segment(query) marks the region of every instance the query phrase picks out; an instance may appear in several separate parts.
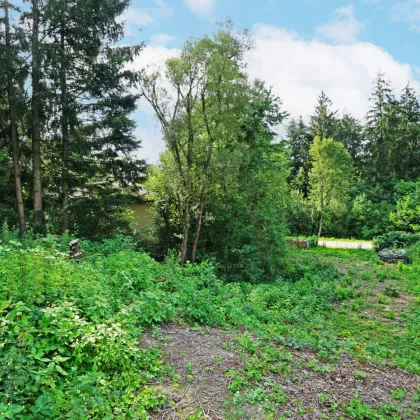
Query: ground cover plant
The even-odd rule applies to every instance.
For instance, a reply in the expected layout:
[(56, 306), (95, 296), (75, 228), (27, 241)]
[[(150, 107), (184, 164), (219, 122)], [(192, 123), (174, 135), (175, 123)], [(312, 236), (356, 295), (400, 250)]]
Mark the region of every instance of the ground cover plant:
[[(162, 408), (177, 405), (171, 398), (172, 387), (180, 389), (201, 380), (202, 375), (217, 372), (227, 378), (223, 402), (218, 409), (227, 418), (240, 418), (248, 412), (249, 418), (284, 418), (318, 413), (310, 402), (293, 397), (297, 384), (306, 383), (301, 372), (310, 372), (309, 376), (325, 378), (341, 373), (347, 382), (345, 396), (327, 384), (316, 400), (326, 418), (415, 418), (418, 413), (420, 358), (420, 268), (419, 264), (391, 266), (382, 264), (372, 251), (316, 248), (308, 250), (290, 250), (289, 264), (276, 282), (264, 284), (224, 283), (216, 277), (214, 267), (208, 263), (180, 266), (175, 255), (160, 265), (144, 253), (134, 251), (132, 239), (122, 236), (98, 244), (82, 241), (87, 258), (77, 262), (67, 258), (68, 237), (21, 238), (5, 229), (0, 243), (1, 311), (0, 336), (0, 418), (146, 418), (156, 416)], [(152, 330), (159, 337), (159, 327), (176, 323), (183, 329), (199, 326), (205, 334), (217, 327), (228, 339), (218, 339), (220, 346), (237, 357), (237, 363), (229, 366), (215, 356), (206, 369), (190, 360), (183, 361), (184, 375), (177, 373), (167, 358), (165, 345), (138, 343), (142, 334)], [(368, 394), (369, 383), (388, 383), (384, 396), (376, 400)], [(191, 418), (205, 418), (206, 410), (191, 402), (194, 411)], [(414, 261), (419, 257), (418, 246), (413, 248)], [(392, 381), (385, 382), (383, 375), (390, 375)], [(162, 343), (169, 345), (164, 333)]]

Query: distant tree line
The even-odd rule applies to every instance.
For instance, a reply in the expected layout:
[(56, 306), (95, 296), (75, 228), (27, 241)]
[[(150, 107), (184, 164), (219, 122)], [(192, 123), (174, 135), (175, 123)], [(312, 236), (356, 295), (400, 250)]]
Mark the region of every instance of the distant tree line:
[[(369, 110), (363, 123), (347, 113), (340, 114), (333, 108), (333, 104), (323, 91), (319, 96), (317, 104), (308, 124), (301, 118), (291, 120), (287, 126), (286, 143), (291, 159), (291, 170), (289, 181), (291, 200), (288, 211), (291, 233), (296, 234), (315, 234), (321, 217), (325, 217), (324, 233), (332, 236), (370, 239), (377, 235), (393, 229), (412, 231), (418, 230), (420, 225), (420, 103), (414, 88), (408, 84), (397, 97), (383, 74), (378, 74), (374, 83)], [(331, 207), (320, 213), (319, 196), (313, 193), (317, 190), (316, 180), (312, 175), (323, 167), (326, 171), (340, 168), (340, 163), (322, 162), (315, 146), (317, 137), (324, 139), (331, 139), (345, 147), (350, 158), (344, 177), (331, 176), (339, 180), (341, 197), (331, 201)]]

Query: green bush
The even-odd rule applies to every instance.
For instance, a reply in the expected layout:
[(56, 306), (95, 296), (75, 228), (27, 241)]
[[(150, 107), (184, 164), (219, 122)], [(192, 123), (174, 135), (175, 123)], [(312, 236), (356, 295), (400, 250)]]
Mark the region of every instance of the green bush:
[(396, 211), (390, 214), (390, 219), (396, 228), (407, 231), (420, 233), (420, 180), (416, 182), (401, 182), (396, 185)]
[(420, 265), (420, 241), (411, 246), (407, 249), (407, 257), (410, 262), (414, 264)]
[(406, 248), (420, 241), (420, 233), (412, 233), (397, 231), (389, 232), (383, 235), (377, 236), (374, 240), (374, 248), (377, 252), (387, 248), (393, 249), (396, 248)]

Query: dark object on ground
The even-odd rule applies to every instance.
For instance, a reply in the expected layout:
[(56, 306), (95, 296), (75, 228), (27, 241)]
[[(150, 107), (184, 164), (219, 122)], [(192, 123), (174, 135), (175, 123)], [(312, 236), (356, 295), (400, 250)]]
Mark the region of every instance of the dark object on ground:
[(84, 258), (85, 257), (85, 253), (79, 249), (79, 240), (77, 239), (75, 240), (74, 240), (69, 243), (70, 253), (70, 257), (75, 260), (79, 260)]
[(395, 251), (394, 251), (390, 249), (385, 249), (379, 252), (379, 258), (383, 261), (387, 263), (393, 264), (397, 264), (399, 262), (407, 263), (407, 258), (406, 251), (403, 249), (399, 249)]
[(310, 247), (310, 241), (305, 239), (301, 239), (295, 238), (297, 239), (289, 239), (288, 241), (289, 245), (294, 247), (298, 249), (309, 249)]

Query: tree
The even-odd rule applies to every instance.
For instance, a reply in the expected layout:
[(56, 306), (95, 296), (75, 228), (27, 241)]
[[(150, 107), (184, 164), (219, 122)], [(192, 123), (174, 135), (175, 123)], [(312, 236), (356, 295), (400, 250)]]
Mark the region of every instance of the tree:
[[(15, 185), (15, 192), (17, 204), (19, 229), (21, 235), (26, 231), (26, 223), (22, 189), (18, 134), (17, 119), (17, 105), (15, 89), (15, 74), (20, 74), (16, 66), (19, 62), (18, 55), (18, 51), (16, 47), (16, 40), (12, 40), (12, 32), (10, 26), (9, 9), (15, 10), (14, 6), (6, 0), (1, 4), (4, 10), (5, 42), (5, 47), (2, 51), (1, 57), (6, 69), (7, 91), (8, 112), (9, 126), (9, 135), (12, 152), (13, 169)], [(19, 34), (15, 29), (13, 32)]]
[[(275, 142), (276, 134), (274, 129), (285, 118), (285, 113), (281, 111), (281, 101), (258, 81), (250, 86), (249, 99), (244, 104), (241, 123), (236, 143), (216, 151), (213, 159), (202, 222), (198, 251), (201, 256), (214, 256), (220, 265), (220, 273), (228, 281), (246, 280), (252, 282), (259, 282), (271, 280), (279, 273), (279, 268), (283, 263), (286, 250), (285, 239), (286, 228), (285, 215), (287, 192), (288, 160), (283, 145)], [(154, 245), (151, 250), (160, 259), (172, 248), (176, 248), (179, 235), (182, 240), (182, 221), (179, 209), (181, 205), (178, 192), (182, 190), (182, 182), (172, 155), (169, 150), (161, 155), (158, 166), (154, 168), (148, 182), (147, 187), (153, 194), (156, 214), (155, 227), (158, 237), (158, 246)]]
[(41, 9), (40, 0), (31, 0), (32, 8), (31, 12), (32, 24), (32, 41), (31, 45), (32, 67), (32, 94), (31, 103), (32, 145), (33, 188), (33, 203), (34, 225), (38, 229), (42, 226), (43, 222), (42, 184), (42, 170), (41, 147), (41, 113), (42, 103), (41, 78), (42, 52), (40, 46), (40, 29)]
[[(43, 231), (43, 220), (48, 218), (50, 231), (78, 230), (87, 234), (92, 226), (91, 238), (112, 233), (103, 228), (124, 225), (120, 206), (135, 196), (145, 175), (146, 165), (144, 161), (133, 156), (141, 145), (135, 134), (135, 124), (131, 117), (139, 97), (132, 92), (135, 74), (126, 67), (142, 49), (142, 45), (117, 45), (123, 37), (124, 25), (119, 19), (129, 5), (129, 0), (84, 0), (30, 0), (29, 5), (11, 13), (10, 26), (8, 17), (1, 19), (0, 32), (1, 77), (0, 134), (1, 160), (10, 159), (2, 170), (2, 202), (13, 203), (9, 196), (13, 183), (15, 191), (23, 190), (32, 199), (33, 223), (36, 231)], [(20, 216), (25, 212), (22, 194), (16, 194)], [(18, 219), (22, 232), (25, 225), (24, 217), (8, 217), (14, 225)], [(10, 173), (9, 186), (3, 184), (8, 175), (5, 169), (14, 167), (14, 182)], [(8, 15), (11, 8), (10, 2), (0, 1)], [(94, 217), (109, 219), (96, 223)], [(2, 215), (11, 213), (2, 209)], [(20, 179), (24, 186), (19, 188)]]
[(360, 167), (364, 149), (364, 136), (363, 127), (350, 113), (345, 113), (337, 122), (336, 136), (336, 140), (342, 142), (349, 153), (351, 157), (353, 163), (356, 167)]
[(334, 138), (336, 133), (337, 111), (332, 110), (333, 103), (325, 93), (323, 90), (318, 97), (318, 101), (313, 114), (310, 119), (309, 131), (313, 138), (318, 136), (322, 138)]
[[(70, 196), (75, 189), (82, 190), (91, 197), (100, 190), (103, 200), (107, 196), (111, 200), (109, 187), (113, 184), (128, 181), (137, 185), (140, 178), (133, 175), (143, 172), (145, 165), (144, 161), (132, 159), (128, 155), (139, 148), (140, 143), (134, 136), (134, 124), (130, 117), (135, 108), (137, 97), (129, 92), (129, 86), (135, 74), (123, 67), (141, 51), (142, 45), (115, 47), (123, 35), (123, 24), (117, 21), (118, 16), (128, 7), (128, 0), (104, 1), (99, 4), (93, 0), (79, 1), (49, 0), (44, 10), (46, 22), (45, 31), (50, 41), (43, 46), (46, 53), (45, 66), (45, 76), (50, 87), (49, 96), (51, 135), (49, 153), (60, 162), (61, 169), (59, 180), (53, 168), (51, 184), (60, 184), (59, 190), (61, 205), (61, 232), (67, 231), (69, 227), (72, 204)], [(100, 189), (97, 180), (92, 182), (100, 174), (102, 180)], [(59, 157), (55, 156), (57, 150), (61, 151)], [(96, 192), (92, 187), (96, 183)], [(54, 166), (59, 162), (54, 161)]]
[(403, 90), (398, 106), (398, 119), (397, 144), (394, 151), (395, 169), (398, 179), (403, 179), (407, 181), (416, 181), (420, 176), (420, 104), (415, 91), (412, 86), (408, 85)]
[(390, 214), (390, 219), (394, 226), (399, 230), (415, 232), (420, 232), (420, 180), (416, 182), (401, 182), (396, 185), (396, 211)]
[(376, 79), (373, 95), (370, 100), (372, 103), (371, 109), (368, 111), (366, 119), (366, 135), (367, 139), (366, 148), (366, 161), (364, 167), (366, 177), (370, 178), (371, 182), (376, 183), (386, 188), (392, 180), (395, 173), (395, 168), (394, 153), (396, 149), (395, 143), (397, 136), (397, 122), (398, 108), (393, 94), (389, 84), (385, 79), (383, 74), (379, 73)]
[(310, 168), (310, 163), (309, 150), (313, 139), (308, 130), (301, 116), (298, 121), (292, 119), (286, 130), (286, 139), (285, 143), (290, 152), (292, 164), (291, 179), (294, 187), (300, 190), (307, 196), (308, 192), (308, 182), (309, 184), (308, 176)]
[[(117, 19), (130, 4), (125, 0), (113, 0), (98, 2), (94, 0), (78, 1), (50, 0), (43, 6), (43, 40), (42, 44), (43, 64), (42, 69), (44, 106), (43, 115), (48, 130), (43, 130), (43, 179), (44, 189), (48, 194), (44, 206), (62, 232), (70, 229), (88, 232), (90, 226), (83, 226), (83, 220), (89, 220), (93, 237), (102, 232), (95, 232), (94, 226), (105, 226), (106, 222), (99, 223), (93, 222), (95, 210), (97, 217), (109, 217), (109, 226), (115, 226), (114, 215), (119, 214), (118, 206), (127, 202), (143, 182), (146, 165), (145, 161), (131, 156), (140, 148), (140, 142), (135, 135), (135, 123), (130, 117), (136, 106), (137, 96), (130, 91), (135, 75), (125, 67), (141, 52), (143, 44), (116, 46), (123, 36), (124, 24)], [(59, 202), (49, 199), (53, 195), (59, 198)], [(85, 212), (85, 217), (79, 218)]]
[(176, 199), (182, 227), (182, 242), (179, 262), (195, 261), (206, 203), (213, 187), (218, 155), (222, 154), (226, 150), (232, 150), (239, 141), (241, 125), (249, 96), (243, 56), (249, 45), (247, 34), (242, 37), (234, 36), (232, 26), (229, 22), (225, 28), (221, 28), (213, 38), (205, 37), (195, 41), (189, 41), (183, 49), (180, 57), (168, 60), (166, 64), (166, 77), (174, 93), (171, 98), (161, 86), (161, 75), (157, 73), (149, 75), (144, 71), (139, 78), (139, 88), (142, 96), (150, 103), (161, 125), (163, 134), (176, 169), (180, 187)]
[(252, 138), (252, 142), (242, 142), (233, 150), (226, 151), (225, 156), (219, 163), (223, 176), (212, 195), (208, 208), (209, 217), (204, 234), (206, 251), (215, 257), (221, 265), (221, 273), (227, 281), (248, 281), (256, 283), (268, 281), (275, 279), (284, 263), (286, 251), (285, 237), (286, 233), (287, 180), (289, 172), (287, 154), (282, 143), (276, 143), (275, 127), (283, 121), (287, 114), (281, 111), (281, 101), (259, 82), (252, 89), (251, 110), (245, 113), (243, 128), (246, 140)]
[(313, 144), (310, 149), (310, 153), (312, 164), (312, 168), (309, 175), (310, 181), (310, 196), (319, 213), (320, 217), (318, 233), (318, 238), (321, 237), (325, 213), (329, 208), (333, 202), (339, 203), (343, 201), (346, 195), (351, 178), (351, 161), (350, 156), (343, 144), (332, 139), (324, 139), (316, 137)]

